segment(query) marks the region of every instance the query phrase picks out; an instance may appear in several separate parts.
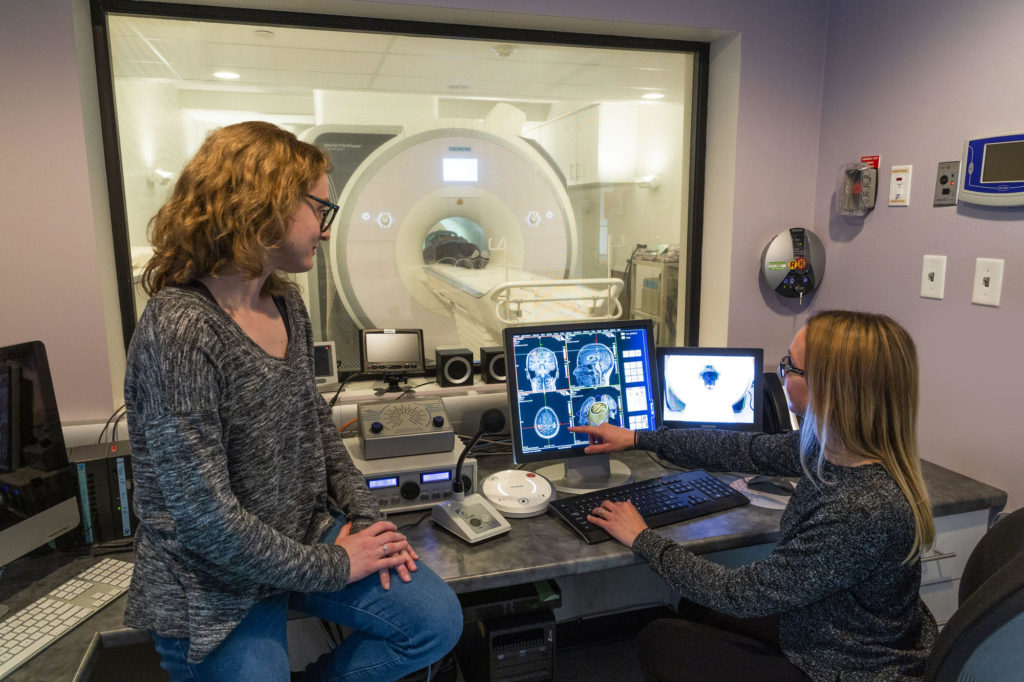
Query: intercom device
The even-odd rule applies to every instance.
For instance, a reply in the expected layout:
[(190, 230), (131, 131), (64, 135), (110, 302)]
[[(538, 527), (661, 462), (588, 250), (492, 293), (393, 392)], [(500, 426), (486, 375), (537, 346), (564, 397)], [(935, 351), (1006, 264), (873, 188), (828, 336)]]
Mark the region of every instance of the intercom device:
[(877, 169), (868, 163), (861, 162), (843, 165), (836, 189), (836, 209), (839, 214), (850, 216), (863, 216), (875, 206), (877, 193)]
[[(371, 493), (384, 513), (398, 513), (427, 509), (452, 498), (452, 489), (462, 444), (443, 452), (382, 459), (366, 459), (359, 438), (345, 438), (344, 442), (356, 467), (363, 475)], [(463, 461), (461, 472), (462, 485), (466, 491), (476, 491), (478, 484), (476, 459), (468, 458)]]
[(962, 181), (959, 199), (965, 202), (984, 205), (1014, 207), (1024, 206), (1024, 131), (968, 139), (965, 143), (962, 164)]
[(804, 295), (813, 292), (822, 282), (825, 270), (825, 251), (822, 242), (811, 230), (800, 227), (793, 227), (776, 235), (766, 246), (762, 254), (761, 263), (761, 273), (769, 287), (782, 297), (803, 299)]
[(467, 543), (474, 544), (503, 534), (512, 529), (510, 525), (485, 496), (475, 492), (468, 494), (463, 483), (461, 473), (466, 457), (484, 434), (500, 433), (504, 430), (506, 422), (504, 414), (501, 410), (494, 408), (482, 412), (479, 430), (462, 450), (456, 465), (456, 477), (452, 484), (452, 498), (435, 506), (431, 511), (431, 519), (435, 523)]
[(388, 387), (379, 393), (403, 391), (399, 384), (411, 373), (424, 371), (423, 336), (423, 329), (361, 329), (360, 334), (360, 346), (361, 374), (378, 375), (388, 382)]
[(456, 445), (455, 432), (448, 418), (441, 398), (422, 398), (413, 400), (368, 402), (357, 405), (360, 441), (365, 459), (388, 458), (438, 452), (447, 452)]
[(337, 362), (335, 344), (331, 341), (315, 342), (313, 351), (314, 359), (314, 375), (317, 386), (322, 389), (336, 388), (338, 383)]

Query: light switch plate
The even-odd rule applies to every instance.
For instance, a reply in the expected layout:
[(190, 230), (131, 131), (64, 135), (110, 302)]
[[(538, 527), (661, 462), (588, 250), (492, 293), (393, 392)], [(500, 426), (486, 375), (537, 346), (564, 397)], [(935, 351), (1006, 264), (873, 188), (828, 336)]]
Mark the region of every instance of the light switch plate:
[(936, 177), (935, 192), (933, 206), (956, 206), (958, 199), (958, 193), (960, 178), (960, 160), (939, 162)]
[(1004, 259), (978, 258), (976, 262), (972, 303), (989, 306), (999, 307), (1000, 301), (1004, 264)]
[(944, 299), (944, 286), (946, 263), (946, 255), (925, 255), (923, 259), (923, 265), (921, 285), (921, 297), (936, 299)]
[(889, 201), (889, 206), (909, 206), (911, 183), (912, 165), (891, 166)]

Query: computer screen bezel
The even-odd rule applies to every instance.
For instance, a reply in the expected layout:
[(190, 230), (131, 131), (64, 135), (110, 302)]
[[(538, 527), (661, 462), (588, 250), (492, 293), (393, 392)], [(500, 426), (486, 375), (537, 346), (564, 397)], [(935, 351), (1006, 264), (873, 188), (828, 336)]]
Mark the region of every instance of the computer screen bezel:
[(518, 397), (519, 389), (519, 377), (514, 345), (514, 339), (518, 336), (553, 333), (588, 331), (603, 331), (619, 329), (632, 329), (641, 330), (645, 333), (647, 381), (649, 400), (654, 405), (649, 414), (651, 431), (657, 427), (657, 404), (661, 394), (655, 364), (654, 324), (650, 319), (610, 320), (594, 322), (575, 322), (513, 327), (503, 329), (503, 337), (506, 361), (506, 378), (511, 432), (513, 440), (513, 459), (516, 464), (520, 464), (586, 457), (590, 457), (584, 451), (588, 444), (587, 439), (581, 435), (579, 445), (569, 448), (553, 448), (536, 452), (524, 453), (522, 440), (520, 406)]
[[(672, 429), (687, 428), (713, 428), (727, 430), (750, 432), (759, 432), (763, 430), (764, 390), (764, 370), (763, 349), (757, 348), (691, 347), (658, 347), (657, 352), (657, 370), (660, 386), (659, 398), (657, 402), (659, 425)], [(692, 356), (733, 357), (754, 357), (754, 403), (753, 408), (754, 422), (748, 423), (670, 420), (665, 415), (665, 394), (667, 387), (665, 365), (667, 357), (680, 355)]]
[[(367, 375), (380, 375), (403, 374), (414, 372), (423, 372), (425, 368), (423, 329), (360, 329), (360, 355), (361, 373)], [(369, 363), (368, 344), (373, 337), (387, 334), (416, 335), (418, 350), (418, 358), (411, 360), (407, 358), (396, 358), (394, 362), (383, 363), (393, 366), (387, 367), (371, 367)]]

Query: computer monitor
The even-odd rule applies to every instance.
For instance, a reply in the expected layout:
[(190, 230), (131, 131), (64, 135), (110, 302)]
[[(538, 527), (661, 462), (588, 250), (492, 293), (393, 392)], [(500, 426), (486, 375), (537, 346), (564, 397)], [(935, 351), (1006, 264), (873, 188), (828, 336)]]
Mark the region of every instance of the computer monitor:
[(658, 386), (656, 373), (651, 370), (654, 356), (653, 324), (650, 320), (619, 320), (508, 328), (503, 330), (514, 461), (523, 464), (547, 460), (565, 460), (537, 470), (560, 491), (576, 494), (628, 483), (634, 476), (625, 463), (605, 455), (588, 455), (583, 451), (590, 441), (585, 435), (569, 432), (567, 426), (606, 422), (634, 430), (651, 429), (656, 427)]
[(662, 347), (657, 349), (657, 363), (661, 389), (659, 404), (660, 424), (670, 428), (713, 428), (746, 431), (761, 431), (764, 393), (763, 378), (763, 349), (740, 348)]
[(398, 382), (405, 380), (410, 373), (422, 372), (424, 368), (423, 335), (422, 329), (362, 329), (360, 333), (361, 373), (369, 375), (381, 375), (388, 383), (388, 387), (379, 392), (392, 392), (403, 391)]
[(80, 523), (73, 478), (67, 466), (67, 457), (45, 350), (41, 342), (36, 341), (0, 348), (0, 413), (4, 422), (0, 426), (0, 461), (5, 469), (0, 474), (0, 567), (69, 531)]

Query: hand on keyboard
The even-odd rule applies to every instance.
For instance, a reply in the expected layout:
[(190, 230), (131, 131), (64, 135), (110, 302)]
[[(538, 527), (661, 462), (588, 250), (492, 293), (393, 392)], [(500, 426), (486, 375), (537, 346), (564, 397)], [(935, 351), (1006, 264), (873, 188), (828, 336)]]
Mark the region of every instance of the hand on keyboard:
[(600, 528), (627, 547), (631, 547), (638, 534), (649, 527), (643, 517), (630, 501), (616, 502), (609, 500), (605, 500), (587, 517), (588, 521)]
[(691, 471), (669, 474), (655, 478), (553, 501), (549, 507), (588, 543), (594, 543), (609, 539), (609, 534), (592, 520), (591, 513), (605, 500), (616, 502), (630, 501), (642, 517), (647, 526), (654, 528), (747, 504), (749, 500), (712, 475), (700, 469)]

